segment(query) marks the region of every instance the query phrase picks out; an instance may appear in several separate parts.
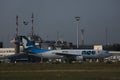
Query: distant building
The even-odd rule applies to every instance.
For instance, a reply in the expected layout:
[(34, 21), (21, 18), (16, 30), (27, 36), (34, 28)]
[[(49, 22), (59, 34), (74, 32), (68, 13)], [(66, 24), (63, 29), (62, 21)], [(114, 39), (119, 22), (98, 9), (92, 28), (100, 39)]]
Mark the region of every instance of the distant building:
[(53, 40), (50, 41), (50, 40), (45, 41), (44, 39), (43, 41), (41, 37), (37, 35), (32, 35), (34, 36), (30, 35), (29, 34), (28, 39), (34, 43), (37, 47), (44, 49), (59, 49), (57, 48), (61, 49), (65, 49), (72, 48), (72, 43), (66, 41), (60, 40), (57, 41)]
[(101, 45), (94, 45), (94, 49), (97, 50), (103, 50), (103, 46)]
[(30, 35), (29, 34), (28, 39), (38, 47), (41, 48), (41, 44), (43, 41), (41, 37), (37, 35), (32, 35), (34, 36)]
[[(81, 45), (80, 44), (79, 49), (93, 49), (94, 47), (94, 45)], [(72, 46), (73, 49), (77, 49), (77, 46), (75, 45)]]
[(3, 48), (3, 42), (0, 42), (0, 48)]
[(56, 49), (71, 49), (73, 47), (72, 43), (65, 41), (61, 40), (57, 40), (59, 41), (56, 41), (54, 45)]
[(0, 48), (0, 54), (7, 55), (11, 54), (15, 54), (15, 49), (13, 48)]

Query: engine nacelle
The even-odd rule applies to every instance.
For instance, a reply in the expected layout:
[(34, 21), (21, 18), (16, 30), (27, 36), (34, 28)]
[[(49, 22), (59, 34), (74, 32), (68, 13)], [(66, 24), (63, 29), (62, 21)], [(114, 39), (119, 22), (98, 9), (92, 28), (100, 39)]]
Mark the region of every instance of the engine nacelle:
[(83, 56), (76, 56), (75, 59), (79, 61), (83, 61)]

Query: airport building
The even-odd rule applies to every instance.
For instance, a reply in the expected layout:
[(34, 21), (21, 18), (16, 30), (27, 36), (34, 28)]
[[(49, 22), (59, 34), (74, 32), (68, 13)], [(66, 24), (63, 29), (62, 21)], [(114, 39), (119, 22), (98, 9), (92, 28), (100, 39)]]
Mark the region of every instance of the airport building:
[(15, 54), (15, 49), (13, 48), (0, 48), (0, 56), (8, 55)]

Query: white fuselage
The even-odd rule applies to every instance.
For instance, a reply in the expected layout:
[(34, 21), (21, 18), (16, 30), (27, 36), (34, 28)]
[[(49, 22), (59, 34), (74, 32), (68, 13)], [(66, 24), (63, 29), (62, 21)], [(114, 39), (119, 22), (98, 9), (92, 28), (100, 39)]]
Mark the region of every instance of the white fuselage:
[[(109, 56), (109, 55), (106, 51), (92, 50), (51, 50), (49, 51), (48, 51), (38, 54), (38, 56), (46, 58), (56, 58), (54, 59), (58, 58), (62, 58), (66, 55), (68, 54), (69, 55), (82, 56), (85, 58), (104, 58)], [(59, 54), (59, 55), (57, 54), (58, 52)], [(60, 54), (61, 54), (62, 55), (60, 55)]]

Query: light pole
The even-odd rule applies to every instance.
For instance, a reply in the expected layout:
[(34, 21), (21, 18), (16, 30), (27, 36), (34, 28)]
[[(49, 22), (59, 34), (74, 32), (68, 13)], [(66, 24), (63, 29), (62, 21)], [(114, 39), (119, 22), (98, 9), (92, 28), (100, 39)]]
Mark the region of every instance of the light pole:
[(82, 41), (82, 45), (84, 45), (84, 29), (81, 29), (81, 32), (82, 36), (81, 34)]
[(108, 30), (106, 26), (105, 31), (106, 37), (105, 35), (106, 41), (106, 47), (108, 44)]
[(81, 17), (77, 16), (75, 18), (77, 22), (77, 48), (79, 48), (79, 22), (80, 18)]

